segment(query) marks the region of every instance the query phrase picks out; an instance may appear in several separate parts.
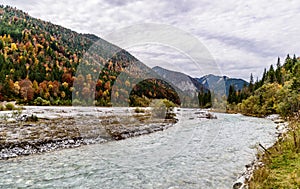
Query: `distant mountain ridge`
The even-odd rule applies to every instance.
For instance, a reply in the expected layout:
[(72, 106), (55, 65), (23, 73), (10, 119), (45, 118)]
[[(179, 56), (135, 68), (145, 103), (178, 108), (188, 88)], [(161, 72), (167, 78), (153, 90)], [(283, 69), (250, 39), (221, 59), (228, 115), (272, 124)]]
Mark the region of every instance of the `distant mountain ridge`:
[(198, 91), (202, 90), (204, 85), (203, 85), (200, 83), (195, 79), (183, 73), (169, 70), (158, 66), (156, 66), (152, 68), (154, 71), (164, 79), (171, 83), (183, 91), (188, 92)]
[(230, 85), (235, 86), (234, 87), (237, 91), (242, 89), (249, 84), (249, 83), (242, 79), (230, 78), (226, 76), (216, 76), (212, 74), (206, 75), (199, 78), (194, 78), (186, 74), (179, 72), (166, 69), (159, 66), (156, 66), (152, 68), (157, 74), (171, 83), (175, 85), (179, 88), (184, 91), (191, 91), (198, 90), (196, 91), (204, 90), (208, 90), (208, 89), (216, 91), (221, 94), (224, 93), (228, 96)]
[(232, 78), (230, 78), (226, 76), (216, 76), (212, 74), (208, 74), (210, 75), (206, 75), (200, 78), (195, 78), (196, 80), (207, 88), (220, 88), (220, 85), (225, 85), (225, 90), (227, 97), (229, 93), (229, 88), (231, 85), (234, 86), (235, 90), (238, 91), (243, 89), (244, 87), (249, 85), (250, 84), (246, 81), (242, 79)]

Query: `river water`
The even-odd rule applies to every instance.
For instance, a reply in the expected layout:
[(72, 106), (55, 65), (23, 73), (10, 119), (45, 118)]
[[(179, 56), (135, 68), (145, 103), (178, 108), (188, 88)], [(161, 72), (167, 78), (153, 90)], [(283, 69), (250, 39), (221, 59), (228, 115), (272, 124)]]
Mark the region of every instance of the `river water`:
[(78, 148), (61, 150), (39, 155), (35, 155), (0, 161), (0, 188), (120, 188), (214, 188), (232, 188), (233, 183), (244, 170), (246, 165), (253, 160), (259, 143), (267, 147), (275, 143), (275, 124), (271, 121), (266, 119), (247, 117), (238, 114), (234, 115), (216, 113), (217, 119), (199, 119), (194, 110), (182, 109), (178, 112), (180, 121), (172, 127), (167, 130), (120, 141), (84, 146)]

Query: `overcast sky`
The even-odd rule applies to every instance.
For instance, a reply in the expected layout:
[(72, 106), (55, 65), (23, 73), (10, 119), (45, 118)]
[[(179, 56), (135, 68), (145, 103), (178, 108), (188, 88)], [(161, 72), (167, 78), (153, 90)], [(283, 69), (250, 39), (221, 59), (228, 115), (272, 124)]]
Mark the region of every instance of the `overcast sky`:
[[(267, 0), (241, 1), (229, 0), (175, 0), (171, 1), (163, 0), (145, 0), (141, 1), (113, 0), (75, 0), (69, 1), (51, 0), (0, 0), (1, 4), (10, 5), (27, 12), (32, 16), (63, 26), (82, 33), (92, 33), (104, 38), (112, 32), (117, 32), (125, 27), (138, 24), (153, 23), (172, 26), (184, 31), (197, 38), (207, 49), (216, 62), (216, 68), (224, 75), (231, 77), (243, 78), (248, 80), (251, 72), (260, 78), (264, 68), (276, 63), (278, 55), (283, 60), (287, 54), (300, 54), (300, 0)], [(189, 66), (192, 62), (186, 54), (179, 49), (164, 46), (164, 44), (141, 44), (125, 49), (150, 66), (159, 65), (166, 65), (167, 68), (184, 69), (184, 72), (197, 77), (208, 73), (196, 70), (195, 66)]]

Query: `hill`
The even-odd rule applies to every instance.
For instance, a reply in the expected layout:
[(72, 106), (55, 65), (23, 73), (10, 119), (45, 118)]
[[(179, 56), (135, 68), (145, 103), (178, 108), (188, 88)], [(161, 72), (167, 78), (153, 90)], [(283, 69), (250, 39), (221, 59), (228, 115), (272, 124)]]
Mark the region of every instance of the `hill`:
[[(156, 78), (156, 73), (135, 58), (126, 51), (92, 34), (81, 34), (60, 26), (34, 18), (24, 12), (8, 6), (0, 6), (0, 101), (10, 101), (15, 100), (21, 104), (48, 105), (64, 105), (79, 104), (83, 105), (92, 104), (103, 106), (112, 106), (111, 99), (117, 99), (118, 102), (123, 102), (131, 104), (136, 103), (129, 100), (130, 95), (137, 95), (130, 91), (144, 79), (146, 80), (151, 77)], [(164, 82), (157, 82), (159, 89), (155, 95), (168, 99), (179, 104), (178, 97), (176, 100), (176, 91)], [(154, 98), (153, 93), (149, 94), (143, 86), (139, 97)], [(122, 72), (123, 80), (117, 80), (117, 78)], [(148, 83), (155, 83), (152, 79)], [(117, 85), (113, 88), (115, 81)]]

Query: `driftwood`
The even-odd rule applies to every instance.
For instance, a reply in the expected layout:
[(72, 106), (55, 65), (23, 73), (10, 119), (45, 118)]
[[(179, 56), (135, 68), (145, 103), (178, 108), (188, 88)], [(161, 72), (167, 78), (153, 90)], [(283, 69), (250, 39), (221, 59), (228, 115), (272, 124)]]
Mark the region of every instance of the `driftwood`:
[(259, 146), (266, 152), (271, 155), (271, 154), (263, 145), (259, 143)]

